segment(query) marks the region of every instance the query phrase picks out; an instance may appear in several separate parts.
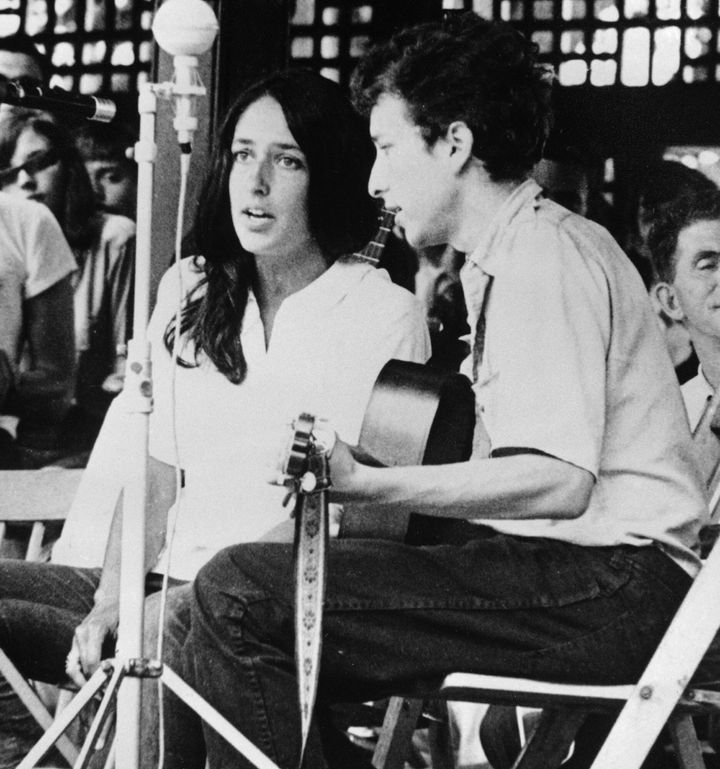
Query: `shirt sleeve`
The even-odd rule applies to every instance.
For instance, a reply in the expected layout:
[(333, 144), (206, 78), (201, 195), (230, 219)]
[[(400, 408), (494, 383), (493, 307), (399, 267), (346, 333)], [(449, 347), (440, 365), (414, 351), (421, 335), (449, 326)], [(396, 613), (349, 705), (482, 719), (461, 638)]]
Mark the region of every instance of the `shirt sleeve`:
[(148, 339), (150, 343), (153, 385), (153, 409), (150, 416), (149, 437), (149, 454), (155, 458), (168, 464), (175, 464), (175, 449), (173, 437), (173, 417), (172, 386), (173, 368), (172, 357), (165, 344), (164, 337), (168, 324), (176, 312), (178, 291), (178, 278), (177, 267), (173, 266), (165, 273), (159, 285), (156, 304), (148, 328)]
[(57, 221), (49, 210), (39, 204), (33, 207), (33, 217), (28, 219), (22, 233), (26, 260), (27, 276), (25, 283), (25, 297), (30, 298), (38, 295), (77, 269), (75, 259)]
[(505, 448), (528, 448), (543, 452), (581, 467), (597, 475), (601, 456), (605, 419), (605, 376), (611, 324), (609, 292), (605, 275), (598, 261), (586, 252), (589, 243), (583, 243), (581, 254), (576, 239), (552, 222), (525, 226), (516, 236), (505, 253), (507, 278), (495, 277), (488, 305), (485, 356), (476, 387), (481, 416), (490, 435), (493, 451)]

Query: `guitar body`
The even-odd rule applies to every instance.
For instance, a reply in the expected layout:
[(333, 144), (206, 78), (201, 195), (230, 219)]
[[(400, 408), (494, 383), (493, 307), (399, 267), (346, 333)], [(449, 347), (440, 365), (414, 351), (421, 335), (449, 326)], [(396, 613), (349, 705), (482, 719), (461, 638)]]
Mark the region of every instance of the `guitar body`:
[[(391, 359), (382, 369), (374, 386), (362, 424), (358, 448), (354, 453), (358, 460), (370, 464), (385, 466), (401, 466), (460, 462), (469, 459), (472, 449), (475, 424), (475, 399), (469, 380), (458, 373), (440, 371), (424, 365)], [(401, 540), (405, 537), (409, 518), (366, 507), (356, 510), (347, 505), (342, 517), (340, 537), (365, 537)]]

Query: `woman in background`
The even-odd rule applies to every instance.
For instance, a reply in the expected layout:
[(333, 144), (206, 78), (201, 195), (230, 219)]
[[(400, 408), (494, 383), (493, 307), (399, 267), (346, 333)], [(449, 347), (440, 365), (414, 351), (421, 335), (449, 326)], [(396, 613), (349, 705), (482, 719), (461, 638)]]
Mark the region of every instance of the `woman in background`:
[(129, 335), (129, 315), (134, 247), (135, 224), (125, 217), (98, 211), (89, 177), (68, 130), (51, 116), (33, 111), (13, 114), (3, 119), (0, 135), (0, 189), (12, 195), (38, 201), (46, 205), (55, 216), (73, 252), (79, 268), (73, 277), (76, 357), (77, 369), (74, 398), (75, 402), (66, 424), (64, 449), (69, 452), (87, 451), (91, 448), (110, 402), (120, 388), (118, 377), (122, 374), (124, 346)]

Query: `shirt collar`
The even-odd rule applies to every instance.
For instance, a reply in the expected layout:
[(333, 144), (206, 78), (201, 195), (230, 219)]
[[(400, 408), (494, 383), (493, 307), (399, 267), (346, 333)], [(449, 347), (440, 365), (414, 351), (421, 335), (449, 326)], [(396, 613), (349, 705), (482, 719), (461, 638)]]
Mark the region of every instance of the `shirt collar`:
[(283, 305), (303, 304), (312, 306), (314, 311), (320, 311), (327, 310), (340, 303), (356, 284), (360, 282), (367, 273), (376, 269), (373, 265), (346, 258), (341, 257), (316, 279), (306, 286), (285, 299)]
[(542, 188), (532, 179), (528, 179), (515, 189), (503, 203), (493, 216), (474, 250), (467, 257), (467, 261), (475, 265), (489, 275), (495, 276), (503, 258), (501, 250), (494, 247), (496, 240), (502, 236), (515, 217), (530, 203), (536, 204), (542, 193)]
[(713, 387), (707, 379), (700, 364), (698, 367), (697, 384), (702, 387), (708, 397), (712, 397), (715, 391)]

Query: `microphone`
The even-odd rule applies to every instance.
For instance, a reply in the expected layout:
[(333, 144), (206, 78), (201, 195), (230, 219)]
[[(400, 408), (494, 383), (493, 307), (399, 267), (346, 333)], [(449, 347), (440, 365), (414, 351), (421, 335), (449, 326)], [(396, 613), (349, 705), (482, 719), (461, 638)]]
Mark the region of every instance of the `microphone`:
[(212, 45), (218, 30), (218, 23), (212, 8), (203, 0), (165, 0), (155, 15), (152, 28), (155, 39), (160, 48), (173, 57), (174, 72), (172, 93), (175, 99), (175, 117), (173, 125), (178, 133), (178, 140), (183, 152), (189, 152), (194, 132), (197, 128), (197, 98), (206, 92), (199, 78), (197, 55), (206, 52)]
[(52, 112), (74, 118), (81, 118), (103, 122), (109, 122), (115, 117), (117, 110), (116, 104), (111, 100), (83, 94), (72, 93), (56, 87), (51, 88), (41, 85), (35, 85), (27, 87), (18, 82), (10, 81), (1, 81), (0, 86), (0, 102), (22, 107)]

